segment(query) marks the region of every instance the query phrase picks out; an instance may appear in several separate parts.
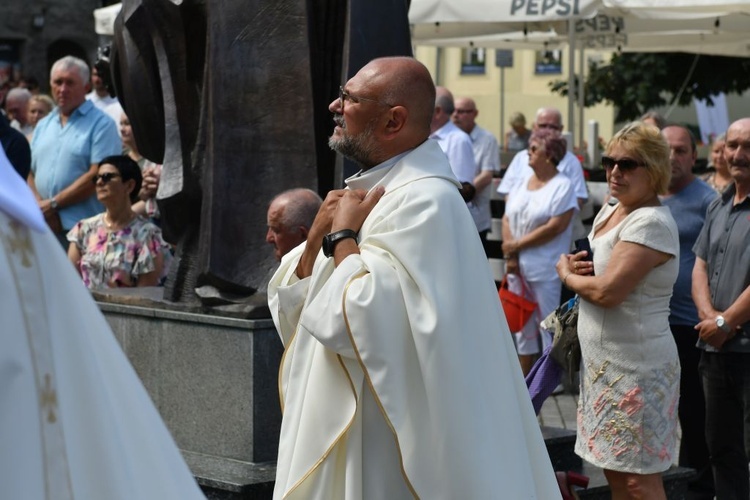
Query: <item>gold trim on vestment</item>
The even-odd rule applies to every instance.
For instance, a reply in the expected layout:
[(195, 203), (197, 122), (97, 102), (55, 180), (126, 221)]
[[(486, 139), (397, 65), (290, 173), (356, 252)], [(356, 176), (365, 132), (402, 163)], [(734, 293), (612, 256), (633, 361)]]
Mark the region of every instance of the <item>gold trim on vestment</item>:
[[(44, 479), (45, 497), (49, 499), (57, 498), (64, 493), (56, 489), (52, 492), (49, 476), (47, 436), (45, 430), (45, 423), (56, 428), (60, 435), (66, 480), (69, 498), (74, 498), (65, 445), (64, 430), (55, 412), (58, 407), (58, 400), (56, 390), (54, 386), (52, 374), (44, 373), (44, 385), (40, 377), (40, 373), (36, 351), (32, 337), (32, 327), (25, 308), (21, 306), (20, 311), (24, 324), (24, 333), (28, 344), (37, 394), (37, 402), (39, 413), (38, 418)], [(24, 293), (18, 287), (19, 279), (12, 258), (20, 249), (20, 265), (25, 268), (31, 268), (36, 261), (36, 257), (28, 229), (11, 219), (8, 224), (14, 234), (12, 238), (0, 228), (0, 238), (3, 242), (5, 249), (5, 254), (9, 269), (13, 276), (17, 296), (23, 301)], [(49, 369), (53, 368), (52, 352), (49, 352)], [(44, 301), (45, 296), (42, 292), (37, 297), (40, 301)], [(45, 313), (48, 309), (45, 304), (42, 309)], [(41, 271), (37, 269), (37, 278)], [(34, 258), (34, 262), (31, 261), (30, 256)], [(50, 332), (41, 332), (48, 335)]]
[(354, 276), (346, 285), (342, 299), (342, 310), (347, 332), (358, 361), (368, 385), (379, 408), (387, 424), (393, 435), (399, 456), (400, 469), (407, 486), (416, 500), (420, 498), (409, 479), (404, 466), (403, 455), (400, 446), (398, 436), (392, 423), (386, 412), (373, 384), (366, 366), (363, 362), (351, 330), (346, 311), (346, 298), (349, 288), (354, 281), (367, 275), (370, 272), (365, 270)]
[(312, 475), (315, 471), (328, 457), (333, 449), (348, 431), (355, 419), (358, 405), (356, 390), (348, 371), (344, 365), (341, 356), (337, 354), (337, 358), (348, 380), (354, 396), (355, 404), (355, 410), (353, 415), (349, 422), (341, 433), (335, 438), (330, 446), (316, 462), (289, 490), (284, 493), (283, 498), (288, 498), (306, 479)]
[[(282, 498), (288, 498), (306, 479), (312, 475), (315, 471), (328, 457), (333, 449), (348, 431), (353, 423), (358, 409), (357, 393), (352, 379), (342, 360), (341, 356), (337, 354), (337, 358), (346, 376), (353, 394), (355, 405), (355, 410), (353, 416), (343, 430), (333, 441), (329, 447), (316, 462), (289, 490), (284, 493)], [(289, 347), (286, 348), (282, 356), (281, 365), (279, 373), (279, 392), (282, 405), (282, 413), (284, 408), (283, 401), (282, 378), (284, 361), (285, 363), (286, 356), (297, 337), (300, 325), (299, 320), (295, 331), (289, 342)]]
[(284, 390), (282, 384), (283, 373), (284, 365), (287, 355), (290, 350), (293, 343), (296, 338), (298, 332), (299, 326), (299, 321), (294, 333), (290, 339), (288, 344), (285, 348), (280, 361), (280, 365), (277, 380), (278, 389), (280, 406), (282, 415), (283, 416), (285, 406), (284, 399)]

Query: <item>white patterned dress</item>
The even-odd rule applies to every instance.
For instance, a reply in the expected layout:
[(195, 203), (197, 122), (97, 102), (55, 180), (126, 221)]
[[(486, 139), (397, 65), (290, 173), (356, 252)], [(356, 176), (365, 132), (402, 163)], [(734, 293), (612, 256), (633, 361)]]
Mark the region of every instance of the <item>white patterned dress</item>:
[(620, 305), (606, 309), (581, 299), (578, 329), (582, 350), (581, 392), (578, 408), (578, 432), (575, 450), (583, 459), (599, 467), (616, 471), (644, 474), (656, 473), (668, 469), (675, 456), (680, 369), (677, 351), (668, 323), (669, 304), (673, 286), (678, 274), (679, 254), (678, 231), (668, 207), (645, 207), (634, 211), (615, 227), (597, 238), (593, 238), (594, 230), (611, 216), (615, 207), (605, 206), (597, 216), (591, 235), (595, 274), (605, 275), (612, 250), (618, 241), (634, 242), (674, 256), (665, 263), (652, 269)]

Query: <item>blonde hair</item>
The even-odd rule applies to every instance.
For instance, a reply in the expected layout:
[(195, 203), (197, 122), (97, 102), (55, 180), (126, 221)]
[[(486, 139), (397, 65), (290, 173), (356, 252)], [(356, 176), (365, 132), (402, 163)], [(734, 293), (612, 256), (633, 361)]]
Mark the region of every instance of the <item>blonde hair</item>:
[(55, 108), (55, 104), (51, 97), (45, 94), (39, 94), (35, 95), (32, 95), (29, 101), (29, 105), (33, 102), (37, 102), (42, 103), (47, 107), (47, 111), (50, 112)]
[(666, 194), (671, 178), (670, 153), (670, 148), (658, 128), (636, 120), (622, 128), (608, 143), (606, 149), (607, 155), (618, 144), (628, 151), (630, 157), (641, 162), (645, 167), (651, 186), (657, 194)]
[(509, 123), (513, 126), (525, 126), (526, 124), (526, 119), (524, 115), (520, 112), (515, 112), (510, 116)]

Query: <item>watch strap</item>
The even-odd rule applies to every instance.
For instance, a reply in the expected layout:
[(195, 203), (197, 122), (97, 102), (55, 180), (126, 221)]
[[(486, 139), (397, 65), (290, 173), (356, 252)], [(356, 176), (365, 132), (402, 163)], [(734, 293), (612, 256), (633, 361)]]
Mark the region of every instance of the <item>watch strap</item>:
[(352, 238), (356, 241), (358, 237), (358, 233), (351, 229), (343, 229), (326, 235), (323, 240), (322, 248), (325, 256), (328, 257), (332, 257), (336, 244), (343, 239)]
[(716, 317), (715, 321), (718, 328), (722, 331), (726, 333), (731, 333), (732, 329), (727, 323), (723, 316), (720, 315)]

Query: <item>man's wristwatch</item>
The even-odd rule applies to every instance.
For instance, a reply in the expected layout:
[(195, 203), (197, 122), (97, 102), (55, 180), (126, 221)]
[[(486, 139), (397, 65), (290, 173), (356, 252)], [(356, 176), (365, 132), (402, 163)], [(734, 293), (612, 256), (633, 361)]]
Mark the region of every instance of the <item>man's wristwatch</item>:
[(322, 242), (322, 248), (323, 252), (326, 257), (332, 257), (334, 252), (335, 247), (338, 242), (344, 239), (353, 238), (357, 241), (358, 233), (350, 229), (344, 229), (325, 235)]
[(53, 196), (50, 200), (50, 207), (55, 211), (59, 210), (58, 209), (58, 203), (57, 201)]
[(731, 333), (732, 329), (721, 314), (715, 318), (715, 322), (718, 328), (722, 331), (726, 333)]

